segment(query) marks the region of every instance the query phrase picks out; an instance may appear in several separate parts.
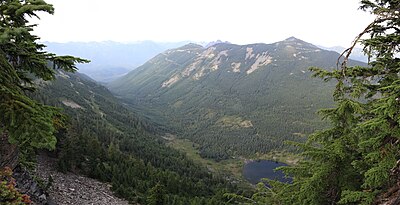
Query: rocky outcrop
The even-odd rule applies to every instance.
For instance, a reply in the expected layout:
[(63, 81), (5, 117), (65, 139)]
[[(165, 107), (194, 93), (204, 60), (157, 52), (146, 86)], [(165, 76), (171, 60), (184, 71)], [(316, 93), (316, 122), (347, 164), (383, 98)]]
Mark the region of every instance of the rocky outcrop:
[[(34, 174), (18, 165), (18, 150), (16, 145), (12, 145), (8, 141), (9, 136), (6, 131), (0, 134), (0, 168), (9, 167), (13, 170), (13, 177), (16, 181), (16, 187), (18, 191), (29, 196), (34, 205), (61, 205), (86, 204), (107, 205), (111, 204), (116, 205), (128, 205), (128, 202), (113, 196), (109, 185), (102, 183), (96, 180), (70, 173), (65, 174), (56, 171), (54, 161), (55, 160), (43, 154), (39, 157), (37, 170)], [(49, 182), (50, 175), (52, 179)]]
[(62, 173), (55, 170), (55, 159), (42, 154), (38, 159), (38, 166), (36, 171), (39, 178), (46, 182), (49, 181), (50, 175), (52, 179), (51, 185), (48, 190), (50, 196), (55, 204), (62, 205), (81, 205), (85, 204), (108, 205), (129, 205), (127, 201), (120, 199), (114, 196), (110, 189), (111, 186), (105, 183), (100, 182), (94, 179), (74, 174), (75, 173)]
[(49, 196), (44, 189), (44, 184), (40, 185), (39, 184), (34, 178), (32, 174), (27, 170), (18, 166), (14, 169), (13, 174), (14, 179), (15, 177), (16, 183), (16, 187), (21, 193), (26, 194), (30, 197), (34, 204), (41, 205), (53, 205), (57, 204)]
[(35, 204), (50, 204), (48, 205), (54, 204), (46, 194), (46, 193), (33, 178), (29, 171), (25, 169), (18, 166), (18, 150), (17, 146), (9, 143), (8, 140), (9, 136), (7, 132), (2, 132), (0, 135), (0, 168), (10, 167), (13, 171), (13, 177), (16, 181), (16, 187), (18, 191), (24, 194), (27, 194), (34, 203)]

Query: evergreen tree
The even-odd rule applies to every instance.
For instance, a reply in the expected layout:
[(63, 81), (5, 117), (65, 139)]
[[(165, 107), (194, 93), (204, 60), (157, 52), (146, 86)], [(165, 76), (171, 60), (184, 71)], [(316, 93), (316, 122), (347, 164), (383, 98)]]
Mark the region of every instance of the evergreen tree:
[(147, 202), (147, 204), (152, 205), (161, 205), (165, 204), (165, 188), (162, 184), (158, 183), (153, 187), (149, 190), (149, 192)]
[[(258, 192), (251, 198), (249, 203), (270, 204), (370, 204), (377, 203), (384, 198), (384, 193), (393, 188), (398, 189), (400, 162), (400, 125), (400, 60), (399, 56), (400, 46), (400, 0), (362, 0), (360, 8), (376, 16), (375, 20), (358, 35), (350, 48), (344, 51), (338, 62), (338, 69), (329, 71), (318, 68), (310, 68), (315, 72), (315, 76), (320, 77), (327, 81), (334, 79), (337, 83), (333, 95), (337, 107), (320, 111), (323, 117), (331, 121), (331, 128), (316, 132), (309, 137), (307, 143), (294, 143), (301, 151), (303, 160), (296, 166), (280, 168), (293, 178), (293, 184), (286, 184), (271, 180), (272, 189)], [(347, 62), (352, 50), (358, 43), (362, 44), (370, 60), (368, 67), (348, 66)]]
[(0, 133), (7, 132), (11, 143), (18, 145), (21, 153), (26, 153), (34, 148), (40, 148), (55, 149), (56, 139), (54, 136), (57, 127), (61, 125), (61, 116), (58, 109), (38, 103), (27, 96), (27, 93), (34, 90), (35, 83), (42, 81), (47, 81), (55, 78), (56, 70), (72, 71), (76, 70), (75, 63), (81, 63), (89, 61), (71, 56), (59, 56), (43, 51), (44, 45), (36, 42), (40, 38), (31, 34), (35, 25), (29, 24), (28, 18), (33, 17), (38, 17), (36, 13), (42, 11), (53, 14), (54, 10), (51, 5), (42, 0), (4, 0), (0, 2), (0, 105)]

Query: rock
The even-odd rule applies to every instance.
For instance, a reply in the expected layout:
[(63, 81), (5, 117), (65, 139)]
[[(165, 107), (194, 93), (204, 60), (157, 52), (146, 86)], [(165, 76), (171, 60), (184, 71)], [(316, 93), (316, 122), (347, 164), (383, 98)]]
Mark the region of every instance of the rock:
[(53, 200), (53, 204), (66, 205), (94, 204), (99, 205), (107, 205), (111, 204), (116, 205), (129, 205), (128, 201), (123, 200), (118, 198), (114, 196), (110, 189), (110, 184), (102, 183), (94, 179), (82, 176), (72, 173), (64, 173), (58, 172), (53, 168), (55, 164), (55, 159), (42, 154), (38, 157), (38, 161), (37, 174), (42, 180), (46, 181), (48, 180), (48, 176), (52, 176), (53, 181), (51, 186), (48, 191), (50, 196)]
[[(54, 169), (55, 165), (55, 159), (43, 154), (39, 156), (36, 173), (32, 173), (25, 169), (17, 166), (18, 152), (16, 147), (8, 143), (8, 137), (6, 133), (0, 133), (0, 162), (1, 166), (6, 165), (13, 168), (13, 176), (16, 180), (16, 188), (22, 193), (29, 195), (34, 205), (75, 205), (86, 204), (107, 205), (111, 204), (116, 205), (129, 205), (128, 201), (120, 199), (114, 196), (110, 189), (111, 185), (86, 177), (77, 175), (73, 173), (64, 173), (58, 172)], [(40, 185), (32, 176), (35, 175), (45, 183)], [(46, 186), (46, 191), (42, 188)]]
[(29, 195), (31, 200), (36, 204), (44, 205), (49, 203), (47, 198), (47, 194), (44, 189), (40, 187), (38, 183), (34, 180), (32, 176), (33, 176), (29, 171), (19, 166), (17, 166), (13, 171), (13, 176), (16, 180), (16, 187), (21, 193)]
[(38, 197), (40, 201), (46, 201), (47, 199), (46, 195), (44, 194), (43, 194)]
[(56, 201), (55, 203), (54, 200), (50, 197), (52, 196), (48, 196), (47, 199), (47, 204), (45, 205), (57, 205)]

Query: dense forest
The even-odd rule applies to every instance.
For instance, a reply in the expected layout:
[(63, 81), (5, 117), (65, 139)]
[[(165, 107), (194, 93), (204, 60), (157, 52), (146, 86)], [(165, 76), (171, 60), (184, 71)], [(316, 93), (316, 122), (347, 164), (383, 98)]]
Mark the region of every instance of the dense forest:
[[(72, 171), (77, 170), (88, 176), (112, 183), (112, 189), (120, 196), (135, 202), (146, 203), (150, 200), (153, 189), (162, 189), (162, 196), (163, 204), (185, 204), (189, 203), (200, 204), (217, 204), (222, 203), (222, 193), (234, 188), (220, 176), (213, 176), (206, 168), (196, 164), (187, 158), (184, 154), (166, 146), (162, 138), (152, 134), (144, 127), (151, 127), (151, 125), (144, 125), (135, 117), (133, 113), (119, 103), (107, 89), (80, 74), (72, 74), (59, 72), (56, 81), (44, 85), (35, 93), (35, 97), (46, 104), (63, 108), (65, 114), (69, 116), (68, 127), (57, 135), (58, 146), (56, 150), (59, 160), (58, 164), (61, 171)], [(219, 192), (219, 196), (215, 195)]]

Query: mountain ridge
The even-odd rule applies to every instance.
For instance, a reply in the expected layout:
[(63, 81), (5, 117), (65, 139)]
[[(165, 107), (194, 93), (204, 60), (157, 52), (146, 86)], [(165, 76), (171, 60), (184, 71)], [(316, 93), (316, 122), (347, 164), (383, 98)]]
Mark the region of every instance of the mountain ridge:
[[(234, 155), (245, 155), (254, 154), (258, 152), (263, 153), (282, 148), (284, 140), (299, 140), (299, 136), (303, 136), (325, 125), (315, 113), (318, 109), (329, 107), (333, 104), (330, 94), (333, 87), (332, 83), (324, 83), (319, 79), (311, 78), (311, 73), (307, 68), (314, 66), (334, 69), (339, 56), (337, 52), (323, 50), (316, 46), (296, 38), (292, 37), (269, 45), (261, 43), (245, 45), (226, 44), (222, 43), (206, 48), (193, 44), (175, 49), (171, 49), (158, 55), (135, 70), (108, 85), (110, 90), (129, 104), (137, 111), (160, 124), (165, 124), (180, 133), (182, 138), (187, 138), (199, 145), (199, 150), (202, 156), (217, 159), (224, 159)], [(350, 64), (361, 64), (363, 63), (350, 60)]]
[[(281, 41), (271, 44), (259, 43), (243, 45), (240, 45), (228, 43), (222, 43), (216, 44), (210, 47), (204, 47), (200, 45), (192, 43), (187, 44), (181, 47), (174, 49), (170, 49), (158, 55), (161, 55), (176, 54), (172, 52), (194, 52), (198, 55), (200, 51), (203, 52), (201, 58), (197, 60), (205, 60), (208, 58), (214, 57), (213, 50), (220, 52), (216, 58), (223, 58), (227, 56), (228, 51), (236, 48), (242, 50), (246, 47), (245, 60), (256, 58), (256, 60), (250, 63), (255, 66), (246, 68), (246, 73), (249, 74), (255, 71), (260, 67), (271, 63), (271, 57), (267, 55), (267, 52), (271, 52), (272, 47), (277, 47), (274, 49), (284, 49), (284, 47), (291, 49), (301, 48), (311, 50), (318, 52), (322, 50), (319, 47), (301, 40), (294, 37), (291, 37)], [(240, 72), (239, 67), (240, 67), (236, 62), (232, 62), (231, 66), (234, 67), (233, 72)], [(181, 75), (186, 76), (192, 71), (190, 68), (185, 70), (185, 72)], [(171, 82), (175, 82), (172, 76), (170, 83), (165, 82), (166, 87), (167, 86), (171, 85)], [(200, 73), (196, 73), (196, 78), (202, 75), (201, 71)], [(212, 64), (211, 69), (214, 65), (214, 70), (218, 64)], [(156, 57), (147, 62), (153, 62)], [(293, 56), (296, 57), (298, 53), (293, 53)], [(252, 52), (257, 52), (257, 56)], [(192, 64), (191, 67), (196, 66)]]

